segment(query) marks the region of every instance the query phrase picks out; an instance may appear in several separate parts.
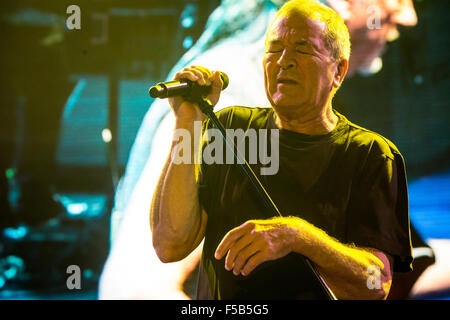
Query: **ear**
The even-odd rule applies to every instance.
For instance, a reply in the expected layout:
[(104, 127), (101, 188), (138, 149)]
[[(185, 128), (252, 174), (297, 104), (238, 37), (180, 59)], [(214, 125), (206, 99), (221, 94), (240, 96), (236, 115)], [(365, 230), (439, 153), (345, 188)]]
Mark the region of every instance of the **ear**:
[(342, 60), (338, 63), (336, 72), (334, 77), (333, 84), (334, 87), (337, 88), (341, 85), (347, 73), (348, 69), (348, 60), (344, 59), (340, 59)]

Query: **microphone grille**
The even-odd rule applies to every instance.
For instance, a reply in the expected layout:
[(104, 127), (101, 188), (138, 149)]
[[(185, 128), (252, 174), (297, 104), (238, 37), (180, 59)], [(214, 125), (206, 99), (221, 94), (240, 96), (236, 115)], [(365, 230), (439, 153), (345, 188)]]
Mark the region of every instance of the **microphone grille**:
[(223, 85), (222, 90), (225, 90), (229, 84), (229, 78), (226, 73), (222, 72), (220, 72), (220, 75), (223, 82)]

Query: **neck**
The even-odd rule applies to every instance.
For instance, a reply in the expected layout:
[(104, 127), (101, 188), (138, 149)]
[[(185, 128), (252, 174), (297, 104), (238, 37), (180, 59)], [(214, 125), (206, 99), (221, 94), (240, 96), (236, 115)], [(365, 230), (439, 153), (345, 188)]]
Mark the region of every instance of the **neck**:
[(276, 116), (276, 124), (279, 128), (310, 135), (320, 135), (329, 133), (335, 128), (339, 120), (339, 119), (333, 111), (330, 103), (328, 106), (322, 109), (320, 113), (314, 112), (313, 111), (305, 113), (306, 112), (285, 112), (274, 109)]

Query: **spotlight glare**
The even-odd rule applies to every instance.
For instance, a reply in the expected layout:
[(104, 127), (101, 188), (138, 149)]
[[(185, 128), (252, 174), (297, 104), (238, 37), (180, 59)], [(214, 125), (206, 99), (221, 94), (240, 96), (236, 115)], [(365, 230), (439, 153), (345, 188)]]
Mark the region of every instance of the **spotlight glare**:
[(188, 49), (193, 45), (193, 41), (192, 37), (188, 36), (183, 40), (183, 48)]
[(112, 134), (110, 130), (111, 129), (106, 128), (102, 130), (102, 138), (105, 143), (107, 143), (111, 142), (112, 138)]

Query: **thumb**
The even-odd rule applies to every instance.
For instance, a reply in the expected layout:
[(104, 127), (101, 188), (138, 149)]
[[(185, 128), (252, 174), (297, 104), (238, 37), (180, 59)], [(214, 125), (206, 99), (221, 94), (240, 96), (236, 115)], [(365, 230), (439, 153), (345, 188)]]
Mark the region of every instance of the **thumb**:
[(218, 71), (214, 71), (213, 75), (212, 84), (213, 90), (217, 90), (221, 91), (223, 86), (223, 81), (220, 75), (222, 74)]
[(223, 82), (220, 76), (220, 72), (215, 70), (211, 79), (211, 91), (209, 95), (208, 94), (208, 98), (214, 104), (218, 102), (220, 95), (221, 90), (222, 92)]

